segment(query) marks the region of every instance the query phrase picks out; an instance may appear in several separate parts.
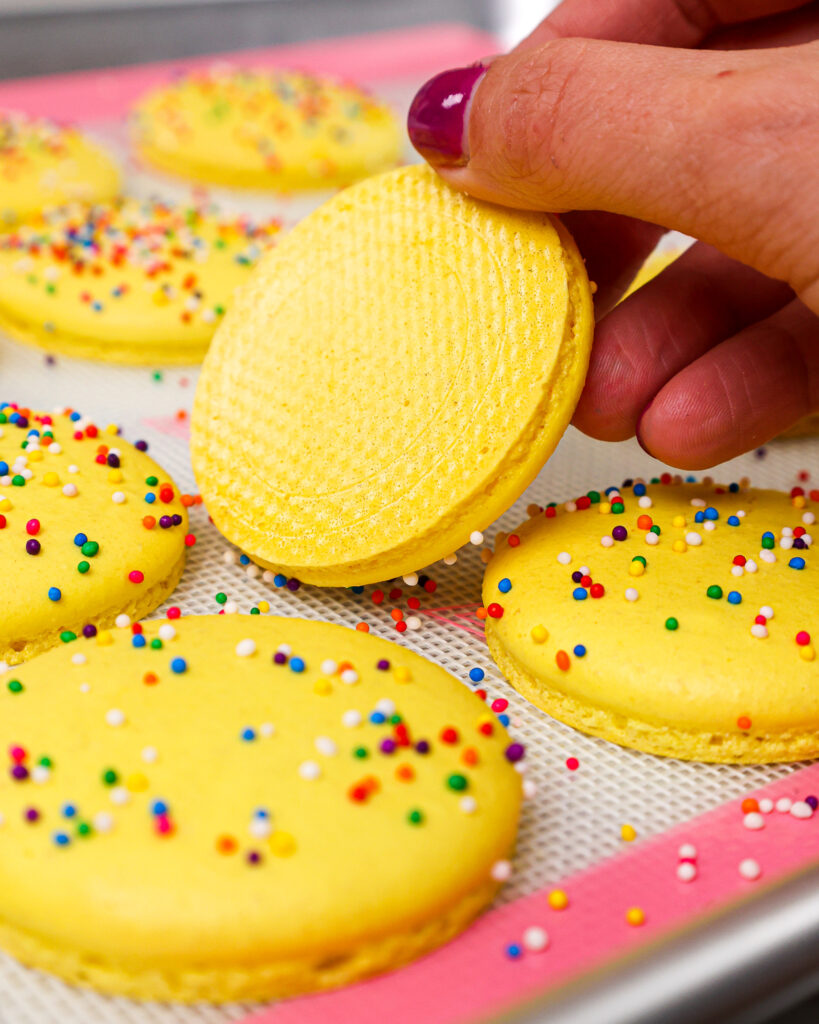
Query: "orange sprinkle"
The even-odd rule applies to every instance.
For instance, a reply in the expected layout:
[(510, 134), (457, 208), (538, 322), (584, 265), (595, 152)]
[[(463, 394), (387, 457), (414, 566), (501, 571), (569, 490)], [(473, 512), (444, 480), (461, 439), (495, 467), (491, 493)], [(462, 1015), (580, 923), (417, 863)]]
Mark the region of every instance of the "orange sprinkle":
[(142, 518), (142, 523), (145, 528), (149, 530), (154, 528), (156, 524), (156, 519), (152, 516), (148, 515)]
[(479, 607), (476, 611), (476, 617), (480, 620), (485, 620), (487, 617), (487, 611), (485, 607)]
[(367, 633), (370, 631), (370, 627), (368, 623), (362, 621), (356, 624), (355, 629), (360, 632)]
[(344, 661), (339, 663), (337, 667), (337, 673), (339, 675), (345, 671), (355, 668), (349, 661)]
[(479, 760), (478, 752), (473, 748), (470, 747), (465, 749), (462, 753), (461, 758), (464, 764), (469, 766), (473, 766), (477, 764)]
[(238, 842), (232, 835), (220, 835), (216, 841), (216, 848), (218, 853), (225, 855), (230, 855), (236, 852), (238, 848)]
[(394, 608), (391, 612), (391, 616), (393, 620), (397, 622), (403, 620), (403, 612), (398, 608)]
[(651, 517), (647, 515), (640, 515), (637, 520), (637, 525), (639, 529), (645, 530), (649, 530), (653, 525), (653, 521)]
[(759, 811), (759, 805), (756, 799), (752, 798), (747, 798), (742, 802), (741, 807), (743, 814), (754, 813)]
[(750, 730), (752, 723), (750, 717), (746, 716), (740, 716), (737, 720), (737, 726), (740, 730), (745, 731)]
[(195, 499), (192, 495), (184, 494), (180, 496), (183, 507), (188, 508), (195, 504)]
[(406, 782), (412, 781), (415, 777), (415, 772), (412, 766), (408, 764), (402, 764), (397, 767), (395, 774), (398, 780)]
[(155, 673), (151, 672), (147, 672), (143, 678), (143, 682), (147, 685), (154, 685), (159, 681), (158, 677)]
[(556, 663), (558, 668), (562, 671), (567, 671), (570, 667), (570, 660), (567, 652), (563, 650), (559, 650), (556, 654)]
[(512, 547), (516, 547), (520, 545), (520, 539), (518, 535), (514, 534), (510, 534), (507, 540), (508, 546)]

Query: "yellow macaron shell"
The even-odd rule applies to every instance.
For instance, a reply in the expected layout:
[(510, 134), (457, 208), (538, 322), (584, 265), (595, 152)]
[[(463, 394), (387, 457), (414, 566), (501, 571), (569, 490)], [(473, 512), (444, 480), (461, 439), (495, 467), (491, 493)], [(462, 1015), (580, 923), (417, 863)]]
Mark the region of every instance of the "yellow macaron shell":
[(447, 187), (428, 167), (413, 167), (391, 172), (348, 189), (303, 221), (262, 262), (219, 331), (200, 378), (192, 422), (192, 455), (200, 488), (217, 527), (256, 560), (318, 585), (356, 585), (406, 574), (452, 552), (504, 511), (534, 478), (568, 424), (585, 378), (592, 330), (590, 289), (579, 253), (559, 222), (544, 214), (521, 213), (473, 201)]
[(113, 199), (121, 188), (119, 171), (106, 153), (74, 128), (58, 125), (44, 119), (33, 119), (19, 113), (0, 111), (0, 225), (12, 225), (31, 218), (46, 208), (72, 202), (95, 202)]
[[(654, 484), (639, 496), (625, 486), (621, 493), (622, 513), (616, 514), (616, 499), (605, 496), (585, 510), (558, 506), (552, 519), (540, 512), (515, 532), (521, 543), (513, 548), (503, 537), (486, 571), (483, 600), (503, 607), (503, 617), (487, 619), (487, 637), (493, 657), (514, 687), (550, 714), (586, 732), (645, 751), (696, 760), (758, 763), (804, 759), (819, 755), (819, 667), (814, 648), (818, 633), (817, 570), (811, 547), (792, 546), (802, 530), (810, 540), (816, 505), (803, 495), (742, 488), (735, 492), (712, 484)], [(571, 579), (586, 570), (593, 584), (602, 584), (605, 594), (596, 597), (591, 583)]]
[(274, 221), (256, 225), (243, 219), (224, 219), (205, 211), (187, 209), (153, 201), (128, 199), (89, 208), (70, 206), (56, 210), (0, 239), (0, 327), (18, 339), (60, 353), (118, 363), (153, 364), (195, 363), (201, 360), (236, 288), (247, 280), (261, 253), (275, 239), (280, 226)]
[[(397, 645), (343, 627), (295, 619), (230, 615), (144, 623), (145, 646), (135, 648), (130, 629), (115, 630), (107, 646), (91, 640), (60, 649), (0, 677), (0, 745), (11, 769), (0, 777), (0, 883), (3, 893), (0, 945), (28, 963), (107, 991), (149, 998), (225, 1000), (263, 998), (340, 984), (400, 964), (449, 939), (489, 902), (498, 886), (492, 869), (513, 847), (521, 799), (521, 777), (511, 762), (518, 756), (502, 726), (477, 697), (442, 669)], [(397, 715), (410, 743), (386, 753), (384, 742), (398, 735)], [(286, 664), (275, 664), (272, 656), (286, 644), (290, 652)], [(25, 688), (15, 695), (6, 691), (12, 674)], [(457, 730), (455, 743), (440, 738), (445, 728)], [(14, 778), (14, 764), (25, 767), (28, 778)], [(430, 744), (425, 754), (414, 746), (423, 739)], [(45, 780), (37, 765), (49, 758)], [(70, 647), (86, 657), (78, 664)]]
[(301, 189), (330, 188), (345, 185), (397, 164), (401, 153), (401, 134), (397, 120), (388, 107), (374, 100), (354, 84), (333, 82), (290, 71), (253, 72), (230, 69), (213, 69), (193, 74), (150, 93), (136, 108), (134, 125), (136, 146), (147, 163), (175, 174), (210, 183), (287, 191)]
[[(188, 517), (179, 492), (171, 479), (149, 456), (103, 428), (93, 437), (95, 429), (86, 418), (73, 421), (66, 412), (51, 414), (44, 423), (44, 414), (26, 411), (25, 425), (21, 426), (17, 409), (0, 408), (0, 551), (6, 584), (0, 591), (0, 662), (15, 664), (60, 643), (62, 635), (81, 634), (83, 627), (109, 627), (121, 613), (138, 619), (161, 604), (178, 583), (184, 564)], [(160, 526), (161, 516), (180, 516), (179, 525)], [(77, 539), (83, 534), (92, 547), (84, 552)], [(147, 515), (157, 520), (149, 529), (142, 521)], [(103, 445), (105, 464), (96, 462)], [(145, 501), (148, 493), (157, 499), (151, 504)], [(39, 430), (39, 438), (28, 433)]]

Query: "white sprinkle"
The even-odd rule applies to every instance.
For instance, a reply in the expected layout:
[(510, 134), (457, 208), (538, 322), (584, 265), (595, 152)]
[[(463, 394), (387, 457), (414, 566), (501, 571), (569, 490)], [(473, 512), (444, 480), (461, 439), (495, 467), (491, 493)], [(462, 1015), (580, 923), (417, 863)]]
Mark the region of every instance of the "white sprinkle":
[(114, 826), (114, 821), (113, 816), (108, 812), (102, 811), (95, 814), (92, 820), (95, 831), (105, 834), (111, 831)]
[(62, 494), (67, 497), (75, 497), (78, 493), (78, 489), (76, 485), (72, 483), (68, 483), (63, 486), (62, 490)]
[(784, 550), (790, 550), (793, 546), (793, 537), (782, 537), (779, 544), (780, 548)]
[(420, 618), (416, 616), (409, 616), (405, 621), (408, 629), (412, 631), (416, 631), (421, 628), (422, 622)]
[(338, 748), (336, 742), (329, 737), (323, 736), (319, 736), (313, 741), (318, 752), (325, 756), (336, 756), (338, 753)]
[(522, 790), (524, 799), (529, 800), (533, 799), (537, 793), (537, 785), (530, 779), (524, 779), (522, 785)]
[(532, 952), (540, 952), (546, 949), (549, 943), (549, 938), (547, 933), (543, 928), (536, 926), (530, 926), (524, 931), (522, 940), (525, 948)]
[(655, 533), (649, 531), (645, 537), (645, 543), (652, 546), (659, 544), (659, 536)]
[(238, 611), (238, 602), (231, 600), (226, 602), (224, 606), (224, 610), (225, 614), (236, 614)]
[(126, 719), (125, 713), (119, 709), (109, 709), (105, 715), (105, 720), (108, 725), (112, 727), (117, 727), (121, 726), (125, 723)]
[(306, 780), (314, 780), (319, 778), (321, 774), (321, 767), (314, 761), (307, 760), (303, 762), (299, 765), (298, 772), (301, 777)]
[(125, 493), (121, 491), (117, 491), (112, 494), (112, 501), (118, 504), (125, 503), (126, 499)]
[(678, 864), (676, 871), (676, 875), (679, 880), (686, 883), (694, 880), (697, 875), (697, 870), (696, 865), (688, 861)]
[(570, 554), (565, 551), (561, 551), (557, 556), (557, 560), (560, 564), (567, 565), (571, 563), (572, 558)]
[(647, 495), (642, 495), (638, 500), (638, 504), (640, 508), (649, 508), (653, 507), (653, 502), (651, 498)]
[(346, 669), (339, 675), (342, 682), (348, 685), (353, 685), (359, 681), (359, 675), (357, 671), (353, 669)]
[(377, 711), (388, 717), (392, 716), (396, 711), (396, 704), (392, 699), (386, 698), (382, 698), (376, 703), (375, 707)]
[(810, 547), (812, 543), (813, 539), (809, 533), (805, 533), (802, 537), (803, 543), (807, 546), (805, 547)]
[(331, 659), (326, 659), (321, 664), (321, 671), (323, 675), (331, 676), (335, 674), (337, 670), (337, 662)]
[(746, 514), (745, 510), (739, 510), (734, 514), (739, 518), (743, 518), (747, 515)]
[(691, 506), (696, 507), (706, 507), (707, 503), (704, 499), (700, 498), (692, 498), (690, 501)]
[(490, 873), (492, 879), (499, 882), (503, 882), (509, 879), (512, 874), (512, 866), (509, 860), (501, 860), (493, 863)]
[(159, 627), (158, 634), (163, 641), (170, 641), (176, 637), (176, 628), (167, 622)]
[(783, 537), (793, 537), (793, 531), (792, 527), (784, 526), (781, 531)]
[(600, 544), (605, 548), (611, 548), (614, 544), (614, 540), (612, 536), (608, 535), (604, 535), (601, 539)]
[(776, 810), (781, 813), (789, 813), (793, 803), (788, 797), (782, 797), (777, 800), (775, 804)]
[[(4, 826), (5, 821), (5, 817), (1, 812), (0, 814), (0, 827)], [(0, 429), (0, 437), (2, 436), (2, 432)]]
[(702, 544), (702, 536), (698, 533), (694, 531), (690, 531), (685, 534), (685, 541), (690, 546), (698, 546)]
[(753, 881), (758, 879), (761, 875), (762, 871), (760, 866), (757, 861), (751, 858), (747, 858), (740, 862), (738, 869), (740, 875), (747, 880)]
[(470, 535), (470, 543), (476, 546), (480, 546), (484, 540), (484, 536), (482, 532), (478, 531), (473, 531)]
[(91, 691), (91, 686), (89, 682), (84, 682), (80, 684), (79, 689), (81, 693), (86, 694)]
[(240, 657), (249, 657), (256, 653), (256, 642), (251, 638), (245, 638), (238, 642), (235, 649), (236, 655)]
[(775, 553), (769, 549), (762, 549), (759, 553), (759, 558), (763, 561), (769, 563), (775, 563), (777, 560)]
[(223, 557), (224, 562), (229, 565), (233, 565), (237, 564), (238, 560), (238, 556), (237, 552), (232, 549), (229, 549), (224, 552)]
[(263, 737), (268, 738), (274, 735), (275, 731), (275, 728), (273, 724), (269, 722), (264, 722), (259, 727), (259, 734)]
[(252, 579), (257, 579), (262, 575), (262, 571), (259, 566), (252, 563), (245, 567), (245, 572), (248, 577)]
[(412, 573), (403, 577), (403, 582), (408, 586), (413, 587), (417, 585), (419, 579), (418, 574)]
[(758, 570), (758, 566), (756, 562), (749, 558), (746, 562), (744, 567), (746, 572), (751, 573), (756, 573)]
[(744, 570), (743, 566), (739, 565), (732, 565), (731, 571), (732, 575), (739, 577), (743, 575), (745, 570)]
[(714, 521), (710, 520), (706, 520), (703, 524), (704, 530), (711, 532), (715, 530), (717, 525)]
[(764, 814), (770, 814), (774, 809), (774, 802), (769, 798), (763, 798), (758, 801), (760, 811)]
[(79, 473), (79, 467), (73, 464), (67, 467), (67, 471), (71, 474), (75, 474)]
[(474, 814), (477, 808), (477, 803), (474, 797), (468, 795), (461, 798), (459, 802), (459, 807), (462, 812), (466, 814)]
[(443, 558), (444, 565), (450, 566), (456, 564), (458, 559), (456, 553), (451, 553), (453, 554), (448, 555)]
[(86, 664), (87, 658), (85, 654), (79, 652), (72, 655), (71, 660), (72, 664), (79, 666)]
[(770, 621), (774, 616), (774, 612), (771, 606), (762, 606), (759, 610), (758, 614), (763, 616)]
[(32, 781), (38, 784), (42, 784), (48, 781), (51, 774), (50, 769), (46, 766), (37, 764), (31, 769), (31, 775)]
[(813, 809), (807, 802), (799, 800), (793, 803), (790, 810), (790, 814), (794, 817), (800, 819), (810, 819), (813, 815)]
[(585, 566), (580, 566), (578, 571), (580, 571), (582, 575), (591, 575), (591, 571), (590, 571), (589, 567), (584, 565)]
[(341, 721), (342, 721), (342, 725), (348, 728), (353, 728), (359, 726), (362, 721), (362, 716), (360, 712), (353, 709), (351, 709), (343, 713)]
[(130, 800), (130, 795), (127, 789), (122, 786), (114, 786), (110, 792), (110, 798), (112, 803), (119, 806), (126, 805)]
[(141, 752), (141, 757), (142, 761), (148, 764), (151, 764), (156, 762), (158, 758), (158, 752), (156, 748), (152, 746), (145, 746)]
[(751, 627), (750, 631), (753, 636), (757, 638), (768, 638), (768, 631), (766, 626), (762, 624), (754, 623)]
[(249, 828), (250, 834), (256, 838), (261, 839), (267, 838), (272, 834), (273, 828), (272, 822), (269, 818), (259, 817), (254, 817), (251, 821)]
[(765, 820), (762, 814), (755, 812), (749, 812), (744, 815), (743, 820), (743, 825), (746, 829), (755, 831), (763, 829), (765, 826)]
[(115, 626), (119, 628), (128, 628), (131, 624), (131, 617), (123, 612), (116, 617), (115, 622)]
[(637, 589), (633, 587), (628, 587), (624, 593), (625, 599), (631, 602), (637, 601), (639, 597), (639, 593)]
[(813, 525), (816, 520), (815, 513), (808, 511), (802, 514), (802, 522), (806, 525)]
[(276, 574), (270, 570), (265, 570), (262, 574), (262, 581), (267, 584), (273, 583)]
[(288, 644), (282, 644), (277, 648), (277, 652), (282, 654), (289, 658), (292, 654), (292, 646)]
[(697, 856), (697, 849), (693, 844), (685, 843), (678, 848), (678, 857), (681, 859), (695, 859)]
[(63, 451), (61, 447), (58, 443), (52, 443), (49, 447), (49, 452), (52, 454), (59, 454)]

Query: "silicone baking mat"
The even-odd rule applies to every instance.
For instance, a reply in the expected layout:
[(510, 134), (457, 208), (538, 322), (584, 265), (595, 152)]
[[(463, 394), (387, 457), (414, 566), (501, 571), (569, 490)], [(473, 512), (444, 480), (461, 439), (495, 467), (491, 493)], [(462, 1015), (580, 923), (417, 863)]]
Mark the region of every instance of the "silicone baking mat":
[[(532, 920), (531, 894), (599, 865), (628, 847), (620, 829), (628, 823), (636, 834), (634, 845), (793, 772), (797, 766), (747, 767), (695, 765), (640, 755), (576, 733), (528, 705), (500, 677), (488, 656), (476, 610), (483, 567), (478, 548), (463, 549), (454, 565), (436, 564), (426, 571), (438, 584), (434, 594), (400, 584), (401, 595), (379, 607), (371, 600), (372, 586), (360, 592), (303, 586), (296, 592), (278, 590), (216, 533), (202, 508), (193, 508), (193, 526), (198, 538), (182, 582), (170, 601), (188, 614), (219, 611), (214, 595), (222, 591), (244, 613), (261, 600), (269, 601), (271, 613), (335, 621), (351, 626), (366, 620), (372, 632), (414, 649), (445, 667), (468, 686), (470, 668), (482, 667), (489, 696), (508, 699), (512, 734), (527, 746), (532, 795), (525, 805), (513, 874), (499, 901), (504, 906), (446, 949), (399, 973), (354, 989), (334, 1004), (332, 995), (302, 1002), (304, 1021), (349, 1021), (356, 999), (371, 1007), (366, 1019), (382, 1020), (390, 999), (406, 991), (411, 977), (444, 991), (453, 972), (464, 967), (464, 949), (473, 979), (508, 969), (504, 943), (519, 940), (516, 922)], [(129, 439), (146, 438), (151, 452), (184, 489), (195, 489), (187, 449), (187, 425), (197, 371), (112, 368), (60, 358), (55, 362), (0, 337), (0, 398), (44, 408), (69, 404), (101, 422), (117, 422)], [(493, 49), (492, 41), (478, 33), (450, 26), (289, 50), (259, 52), (241, 60), (252, 66), (277, 63), (368, 78), (378, 93), (404, 110), (415, 88), (432, 70), (473, 60)], [(76, 990), (0, 956), (0, 1023), (5, 1024), (87, 1024), (202, 1024), (240, 1019), (258, 1006), (187, 1007), (141, 1004)], [(46, 113), (49, 95), (59, 116), (69, 94), (74, 112), (84, 108), (90, 129), (124, 161), (130, 191), (184, 199), (187, 188), (136, 167), (127, 156), (127, 132), (117, 114), (136, 92), (170, 72), (168, 66), (0, 86), (0, 103)], [(594, 442), (570, 429), (552, 459), (520, 501), (486, 535), (489, 544), (497, 528), (509, 531), (524, 517), (527, 503), (560, 500), (637, 475), (652, 476), (664, 470), (633, 442), (611, 445)], [(790, 488), (805, 470), (819, 480), (819, 440), (775, 442), (711, 472), (728, 481), (748, 475), (756, 484)], [(276, 213), (292, 223), (310, 204), (212, 189), (209, 194), (223, 206), (254, 215)], [(816, 851), (817, 822), (793, 822), (801, 831), (790, 830), (790, 818), (781, 831), (782, 843), (807, 855)], [(677, 920), (734, 894), (726, 873), (723, 886), (718, 881), (675, 910)], [(407, 597), (420, 597), (419, 628), (398, 634), (388, 611), (396, 605), (407, 611)], [(605, 953), (635, 940), (618, 916), (619, 927), (605, 930)], [(298, 1000), (272, 1009), (271, 1019), (301, 1020)], [(523, 994), (533, 975), (520, 975), (504, 989), (505, 996)], [(541, 981), (550, 976), (549, 949), (539, 959)], [(800, 797), (799, 776), (794, 776), (793, 799)], [(676, 860), (667, 874), (673, 889)], [(427, 1016), (436, 1024), (433, 998)]]

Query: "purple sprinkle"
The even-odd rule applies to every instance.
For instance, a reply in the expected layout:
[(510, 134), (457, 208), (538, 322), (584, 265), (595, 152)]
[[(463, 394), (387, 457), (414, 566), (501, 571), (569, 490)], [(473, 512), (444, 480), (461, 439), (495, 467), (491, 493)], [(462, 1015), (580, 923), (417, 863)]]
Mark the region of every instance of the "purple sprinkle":
[(572, 581), (576, 583), (580, 583), (582, 579), (583, 575), (580, 571), (574, 571), (572, 574)]
[(612, 537), (617, 541), (622, 541), (626, 539), (628, 535), (627, 529), (623, 525), (619, 525), (614, 527), (612, 531)]
[(178, 514), (174, 514), (172, 517), (172, 522), (174, 526), (179, 526), (182, 522), (182, 517)]
[(819, 805), (819, 801), (815, 795), (810, 795), (805, 798), (805, 802), (815, 811)]
[(430, 743), (426, 740), (420, 740), (416, 742), (415, 747), (416, 752), (423, 755), (429, 753), (430, 749)]
[(23, 764), (15, 764), (10, 770), (11, 777), (17, 781), (23, 781), (28, 778), (29, 774), (28, 770)]
[(278, 651), (273, 654), (273, 662), (278, 665), (282, 665), (286, 664), (287, 660), (287, 656), (282, 652)]
[(148, 443), (143, 440), (137, 440), (135, 443), (135, 448), (140, 451), (144, 452), (148, 450)]
[(41, 545), (39, 541), (34, 538), (30, 538), (26, 543), (26, 550), (28, 554), (33, 555), (37, 555), (41, 549)]
[(256, 851), (254, 850), (247, 853), (247, 860), (249, 864), (255, 865), (261, 862), (261, 855)]
[(289, 590), (293, 592), (297, 591), (301, 585), (299, 580), (292, 578), (288, 580), (286, 585)]
[(162, 515), (159, 520), (159, 524), (162, 529), (168, 529), (173, 525), (171, 516), (167, 515)]
[(390, 666), (390, 662), (386, 659), (381, 659), (376, 663), (376, 668), (379, 670), (384, 671), (388, 670)]
[(36, 808), (30, 807), (25, 810), (24, 815), (25, 820), (31, 823), (35, 823), (39, 820), (40, 814)]
[(507, 760), (513, 763), (520, 761), (524, 757), (525, 749), (523, 745), (519, 743), (512, 743), (506, 748), (505, 753)]
[(794, 538), (793, 544), (793, 548), (800, 550), (805, 549), (807, 546), (805, 542), (802, 537)]
[(113, 453), (109, 453), (106, 460), (109, 467), (116, 468), (120, 468), (120, 457)]
[(380, 746), (381, 752), (388, 755), (394, 753), (396, 746), (395, 741), (390, 738), (386, 738), (381, 741)]
[(25, 428), (29, 426), (29, 421), (27, 417), (20, 415), (16, 421), (16, 426), (19, 428)]
[(89, 638), (96, 636), (97, 632), (97, 627), (92, 624), (88, 624), (83, 627), (82, 633), (84, 637)]

